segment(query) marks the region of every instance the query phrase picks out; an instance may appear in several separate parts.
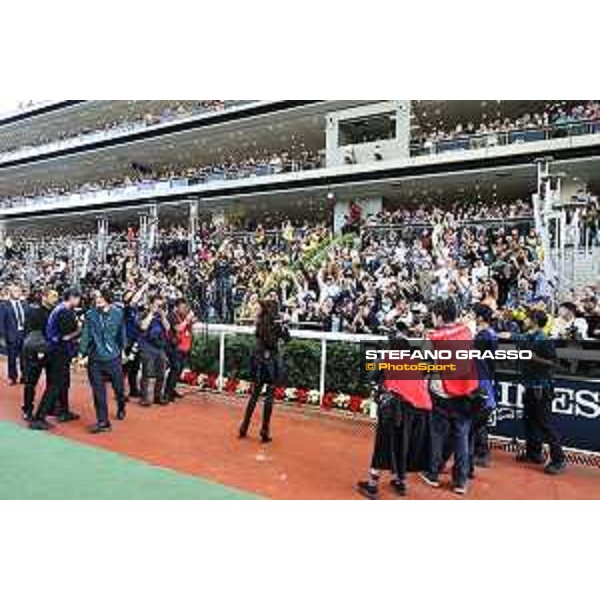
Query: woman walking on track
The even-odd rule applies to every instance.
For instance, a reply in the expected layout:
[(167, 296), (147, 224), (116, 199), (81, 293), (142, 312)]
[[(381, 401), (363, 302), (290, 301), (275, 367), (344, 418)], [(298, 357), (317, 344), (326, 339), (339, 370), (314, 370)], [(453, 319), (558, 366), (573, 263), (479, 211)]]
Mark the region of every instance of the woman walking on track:
[(278, 318), (278, 306), (276, 302), (271, 300), (262, 300), (259, 305), (256, 324), (256, 346), (251, 367), (254, 388), (246, 409), (243, 421), (239, 430), (239, 438), (246, 438), (250, 423), (260, 395), (265, 385), (267, 386), (263, 410), (263, 419), (260, 435), (262, 443), (268, 443), (272, 441), (270, 434), (270, 421), (273, 408), (275, 387), (280, 381), (283, 375), (283, 369), (279, 353), (279, 341), (287, 341), (291, 338), (288, 329)]

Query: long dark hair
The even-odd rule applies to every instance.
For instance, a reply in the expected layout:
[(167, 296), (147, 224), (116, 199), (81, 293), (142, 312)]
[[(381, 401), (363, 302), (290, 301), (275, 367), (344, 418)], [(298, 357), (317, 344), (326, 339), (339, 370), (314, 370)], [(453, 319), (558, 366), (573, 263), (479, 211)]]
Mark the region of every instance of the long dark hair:
[(273, 347), (277, 344), (278, 336), (277, 329), (278, 308), (277, 303), (271, 300), (263, 300), (259, 301), (261, 307), (261, 310), (256, 323), (256, 337), (264, 343), (268, 347)]

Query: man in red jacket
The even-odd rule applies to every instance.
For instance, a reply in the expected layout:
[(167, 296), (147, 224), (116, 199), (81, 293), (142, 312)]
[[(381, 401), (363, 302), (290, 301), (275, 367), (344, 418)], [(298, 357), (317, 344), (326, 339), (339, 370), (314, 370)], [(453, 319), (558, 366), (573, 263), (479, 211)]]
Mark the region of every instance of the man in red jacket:
[[(479, 384), (475, 360), (453, 360), (458, 369), (451, 374), (432, 379), (430, 383), (430, 389), (433, 405), (431, 429), (431, 461), (429, 470), (421, 474), (422, 479), (431, 487), (440, 487), (439, 476), (444, 460), (444, 448), (447, 443), (454, 453), (454, 463), (452, 476), (454, 493), (466, 495), (470, 467), (469, 450), (469, 435), (476, 406)], [(453, 354), (457, 350), (468, 350), (473, 348), (473, 337), (469, 328), (464, 324), (457, 322), (458, 314), (457, 306), (452, 297), (437, 300), (432, 309), (435, 330), (428, 336), (435, 350), (450, 350)]]

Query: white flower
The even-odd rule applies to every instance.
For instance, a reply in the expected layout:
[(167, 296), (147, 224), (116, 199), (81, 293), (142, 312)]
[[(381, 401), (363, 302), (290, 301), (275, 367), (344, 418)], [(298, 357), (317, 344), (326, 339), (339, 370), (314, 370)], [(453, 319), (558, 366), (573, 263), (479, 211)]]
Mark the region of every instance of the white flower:
[(308, 403), (313, 405), (317, 405), (320, 404), (321, 400), (321, 395), (319, 391), (317, 390), (310, 390), (308, 393)]
[(244, 395), (248, 393), (251, 387), (251, 383), (248, 381), (243, 381), (243, 380), (238, 383), (237, 389), (236, 387), (236, 394), (240, 395)]
[(336, 407), (341, 408), (348, 408), (350, 401), (350, 396), (346, 394), (337, 394), (339, 395), (335, 396), (333, 402)]

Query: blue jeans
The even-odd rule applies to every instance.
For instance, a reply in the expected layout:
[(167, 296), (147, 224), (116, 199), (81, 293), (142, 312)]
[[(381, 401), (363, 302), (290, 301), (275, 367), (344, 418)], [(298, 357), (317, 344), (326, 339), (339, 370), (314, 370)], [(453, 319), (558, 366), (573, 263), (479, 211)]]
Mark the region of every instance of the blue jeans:
[(103, 361), (91, 359), (88, 365), (88, 378), (92, 389), (97, 422), (101, 424), (106, 424), (110, 422), (108, 412), (105, 380), (109, 381), (115, 393), (118, 406), (123, 407), (125, 403), (124, 381), (121, 361), (120, 357), (116, 359)]
[(431, 466), (430, 471), (433, 476), (438, 476), (444, 464), (444, 451), (445, 447), (451, 450), (454, 455), (453, 478), (454, 484), (463, 485), (467, 484), (470, 466), (469, 436), (473, 419), (473, 408), (471, 400), (456, 398), (449, 399), (433, 396), (433, 404), (431, 432)]

